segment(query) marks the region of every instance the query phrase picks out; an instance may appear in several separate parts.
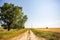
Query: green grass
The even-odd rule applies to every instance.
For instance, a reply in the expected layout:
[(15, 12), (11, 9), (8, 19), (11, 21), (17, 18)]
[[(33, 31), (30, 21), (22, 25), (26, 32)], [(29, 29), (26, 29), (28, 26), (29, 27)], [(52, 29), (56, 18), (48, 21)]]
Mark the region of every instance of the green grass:
[(60, 37), (60, 33), (54, 32), (44, 31), (33, 29), (31, 29), (33, 33), (39, 37), (41, 37), (45, 38), (49, 40), (58, 40)]
[[(0, 39), (5, 39), (3, 40), (7, 39), (17, 36), (27, 31), (27, 29), (22, 29), (20, 30), (14, 30), (8, 31), (4, 30), (3, 32), (0, 32)], [(4, 33), (4, 31), (5, 31), (5, 32)]]

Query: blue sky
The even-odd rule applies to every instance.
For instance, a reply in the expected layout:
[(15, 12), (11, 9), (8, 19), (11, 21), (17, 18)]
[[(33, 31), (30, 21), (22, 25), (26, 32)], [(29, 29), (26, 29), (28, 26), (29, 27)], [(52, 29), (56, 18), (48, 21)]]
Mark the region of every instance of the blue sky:
[(4, 3), (5, 2), (14, 4), (18, 6), (22, 6), (23, 8), (24, 15), (25, 13), (28, 17), (28, 19), (25, 25), (27, 27), (32, 27), (37, 28), (42, 27), (40, 28), (47, 27), (51, 27), (49, 28), (53, 27), (51, 28), (60, 27), (60, 0), (0, 0), (0, 5), (1, 7)]

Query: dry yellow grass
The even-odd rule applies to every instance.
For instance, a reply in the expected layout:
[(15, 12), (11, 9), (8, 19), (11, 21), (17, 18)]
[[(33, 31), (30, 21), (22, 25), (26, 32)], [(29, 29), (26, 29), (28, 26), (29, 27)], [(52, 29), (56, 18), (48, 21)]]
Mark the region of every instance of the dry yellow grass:
[[(28, 30), (27, 29), (21, 29), (21, 30), (10, 30), (10, 31), (5, 31), (4, 29), (2, 32), (0, 32), (0, 40), (7, 40), (16, 36), (20, 35)], [(5, 31), (5, 32), (4, 32)]]
[(55, 32), (56, 32), (60, 33), (60, 28), (47, 28), (49, 29), (43, 28), (36, 28), (36, 30), (48, 31)]
[(36, 36), (45, 38), (47, 40), (60, 40), (60, 28), (47, 28), (49, 29), (43, 28), (39, 28), (35, 29), (31, 29)]

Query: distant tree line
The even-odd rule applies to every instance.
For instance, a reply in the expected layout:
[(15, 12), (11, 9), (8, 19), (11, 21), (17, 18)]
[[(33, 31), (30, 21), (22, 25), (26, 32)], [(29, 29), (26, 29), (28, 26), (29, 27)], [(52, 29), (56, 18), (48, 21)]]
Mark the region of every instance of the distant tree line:
[(13, 4), (4, 3), (4, 5), (0, 7), (0, 21), (2, 21), (1, 27), (2, 26), (4, 29), (8, 29), (8, 31), (11, 29), (18, 29), (25, 28), (25, 26), (24, 25), (28, 18), (27, 19), (27, 15), (24, 15), (23, 11), (22, 13), (22, 7), (17, 6), (13, 6), (15, 5)]

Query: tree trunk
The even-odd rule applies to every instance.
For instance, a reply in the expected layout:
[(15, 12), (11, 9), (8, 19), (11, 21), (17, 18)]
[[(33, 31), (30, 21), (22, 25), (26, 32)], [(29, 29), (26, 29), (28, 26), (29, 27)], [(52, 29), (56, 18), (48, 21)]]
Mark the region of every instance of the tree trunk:
[(9, 32), (11, 28), (10, 27), (11, 23), (8, 23), (8, 30)]
[(8, 26), (8, 31), (10, 31), (10, 26)]

